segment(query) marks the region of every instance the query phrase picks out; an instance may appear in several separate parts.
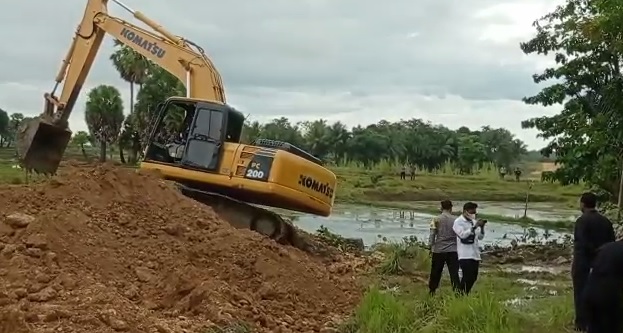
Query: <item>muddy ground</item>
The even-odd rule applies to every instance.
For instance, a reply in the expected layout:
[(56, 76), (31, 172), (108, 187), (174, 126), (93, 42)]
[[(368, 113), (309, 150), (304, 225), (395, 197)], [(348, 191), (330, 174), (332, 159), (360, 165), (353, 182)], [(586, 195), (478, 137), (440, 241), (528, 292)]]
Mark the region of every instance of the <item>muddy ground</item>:
[(211, 209), (182, 196), (169, 184), (154, 176), (108, 165), (92, 166), (64, 165), (57, 177), (35, 185), (0, 186), (0, 207), (3, 207), (0, 228), (0, 333), (35, 332), (197, 332), (213, 325), (226, 325), (239, 320), (249, 323), (259, 332), (324, 332), (350, 314), (362, 295), (362, 287), (356, 277), (356, 266), (351, 259), (334, 257), (330, 260), (277, 244), (250, 231), (235, 229), (218, 218)]

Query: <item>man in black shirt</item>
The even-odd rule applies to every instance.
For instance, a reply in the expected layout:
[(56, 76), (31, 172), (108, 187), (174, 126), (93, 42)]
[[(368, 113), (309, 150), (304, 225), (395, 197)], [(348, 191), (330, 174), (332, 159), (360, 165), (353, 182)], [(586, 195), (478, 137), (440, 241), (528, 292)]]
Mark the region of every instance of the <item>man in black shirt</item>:
[(596, 211), (597, 199), (596, 195), (592, 193), (583, 193), (580, 199), (580, 206), (583, 214), (578, 218), (575, 224), (574, 237), (574, 254), (571, 271), (574, 291), (575, 315), (575, 327), (577, 331), (585, 331), (587, 328), (587, 317), (586, 308), (583, 303), (581, 298), (598, 248), (604, 244), (615, 240), (615, 233), (611, 222), (607, 218)]
[(592, 270), (588, 278), (584, 291), (584, 302), (586, 302), (587, 318), (587, 333), (623, 333), (623, 241), (620, 240), (603, 245), (599, 250), (593, 262)]

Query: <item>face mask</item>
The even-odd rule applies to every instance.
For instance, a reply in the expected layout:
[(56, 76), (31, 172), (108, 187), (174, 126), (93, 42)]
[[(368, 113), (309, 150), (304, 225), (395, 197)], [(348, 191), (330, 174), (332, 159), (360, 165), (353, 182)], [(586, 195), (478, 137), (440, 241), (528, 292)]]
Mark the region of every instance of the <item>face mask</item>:
[(470, 220), (475, 221), (476, 219), (476, 215), (474, 214), (468, 214), (467, 216)]

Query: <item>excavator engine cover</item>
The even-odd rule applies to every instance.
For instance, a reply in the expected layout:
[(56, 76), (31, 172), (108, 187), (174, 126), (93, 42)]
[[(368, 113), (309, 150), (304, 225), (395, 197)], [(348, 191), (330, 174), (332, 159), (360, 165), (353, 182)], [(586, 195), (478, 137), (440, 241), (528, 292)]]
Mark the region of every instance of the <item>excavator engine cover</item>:
[(40, 116), (23, 122), (18, 129), (16, 146), (18, 157), (23, 168), (29, 171), (45, 174), (53, 174), (57, 171), (66, 148), (68, 146), (72, 133), (68, 128), (55, 125)]

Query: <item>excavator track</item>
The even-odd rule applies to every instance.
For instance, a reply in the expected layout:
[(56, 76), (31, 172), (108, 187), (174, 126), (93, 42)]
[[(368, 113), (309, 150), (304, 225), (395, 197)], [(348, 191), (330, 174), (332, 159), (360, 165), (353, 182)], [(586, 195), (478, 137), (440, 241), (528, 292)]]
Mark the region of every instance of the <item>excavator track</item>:
[(177, 183), (177, 185), (182, 194), (196, 201), (211, 207), (222, 219), (239, 229), (249, 229), (276, 241), (277, 243), (292, 246), (307, 252), (315, 252), (307, 241), (297, 233), (296, 228), (289, 222), (283, 219), (280, 215), (265, 209), (216, 193), (199, 190)]

